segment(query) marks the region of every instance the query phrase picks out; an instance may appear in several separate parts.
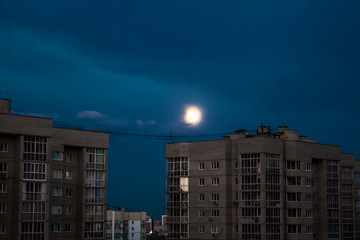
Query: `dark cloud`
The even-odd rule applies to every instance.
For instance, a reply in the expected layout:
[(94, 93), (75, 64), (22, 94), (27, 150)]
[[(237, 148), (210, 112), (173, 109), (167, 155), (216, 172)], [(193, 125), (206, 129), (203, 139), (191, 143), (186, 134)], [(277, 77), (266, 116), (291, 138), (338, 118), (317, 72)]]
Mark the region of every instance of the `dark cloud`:
[[(21, 112), (43, 112), (46, 116), (56, 112), (66, 121), (77, 121), (88, 126), (114, 127), (118, 130), (164, 134), (171, 132), (189, 133), (226, 132), (241, 128), (254, 129), (257, 124), (284, 125), (299, 129), (306, 135), (314, 135), (320, 142), (341, 144), (345, 151), (356, 152), (356, 137), (360, 132), (356, 127), (350, 130), (345, 127), (356, 126), (360, 119), (358, 92), (360, 85), (359, 81), (360, 27), (359, 2), (352, 1), (332, 2), (296, 1), (280, 2), (226, 1), (140, 1), (90, 2), (75, 1), (0, 1), (0, 72), (2, 88), (9, 90), (15, 110)], [(124, 139), (112, 137), (111, 161), (112, 169), (127, 169), (122, 173), (127, 174), (135, 159), (151, 170), (149, 162), (164, 161), (164, 145), (144, 140)], [(198, 127), (189, 129), (182, 121), (186, 105), (196, 105), (202, 108), (204, 119)], [(163, 204), (162, 176), (165, 166), (159, 166), (152, 176), (159, 190), (159, 205)], [(85, 109), (91, 109), (105, 116), (101, 120), (75, 119), (78, 113)], [(109, 194), (111, 201), (122, 198), (127, 203), (132, 203), (132, 199), (122, 195), (111, 185)], [(144, 157), (131, 146), (143, 144), (150, 156)], [(116, 181), (117, 174), (110, 172), (110, 179)], [(119, 162), (112, 160), (119, 156), (125, 160)], [(144, 192), (153, 195), (148, 188)]]

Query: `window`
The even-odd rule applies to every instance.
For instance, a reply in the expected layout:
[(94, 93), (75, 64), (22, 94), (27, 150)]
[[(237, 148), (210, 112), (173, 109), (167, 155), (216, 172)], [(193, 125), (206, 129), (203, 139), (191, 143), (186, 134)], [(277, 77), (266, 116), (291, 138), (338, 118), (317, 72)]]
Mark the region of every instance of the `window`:
[(327, 179), (327, 193), (336, 193), (334, 194), (338, 193), (339, 189), (338, 188), (338, 182), (340, 181), (333, 179)]
[(199, 233), (204, 233), (204, 225), (200, 225), (199, 228)]
[(70, 188), (66, 188), (66, 197), (71, 197), (72, 195), (72, 189)]
[(289, 192), (291, 193), (287, 193), (287, 201), (301, 201), (301, 193), (293, 193)]
[(306, 218), (313, 218), (313, 211), (311, 210), (306, 210)]
[(326, 165), (326, 177), (329, 178), (338, 178), (338, 161), (332, 160), (327, 160)]
[(0, 234), (5, 234), (6, 232), (6, 225), (4, 224), (0, 224)]
[(212, 209), (211, 212), (211, 217), (219, 217), (219, 209)]
[(71, 224), (65, 224), (65, 232), (71, 232)]
[(238, 185), (238, 184), (239, 180), (238, 182), (238, 177), (235, 177), (235, 184)]
[(212, 202), (216, 202), (219, 201), (219, 195), (217, 192), (216, 194), (212, 194), (211, 196), (211, 200)]
[(314, 202), (315, 200), (315, 196), (310, 194), (306, 194), (305, 197), (305, 201), (308, 203)]
[(8, 144), (6, 143), (0, 143), (0, 152), (8, 152)]
[(288, 217), (299, 218), (301, 217), (301, 209), (297, 208), (293, 208), (295, 209), (287, 209)]
[(295, 170), (299, 170), (300, 168), (300, 161), (287, 161), (287, 169)]
[(68, 153), (66, 153), (66, 162), (72, 162), (72, 154)]
[(0, 183), (0, 193), (6, 193), (7, 191), (7, 184), (5, 183)]
[(289, 224), (288, 227), (288, 233), (301, 233), (301, 225)]
[(215, 177), (217, 178), (212, 178), (212, 184), (210, 185), (215, 186), (219, 185), (219, 178)]
[(0, 163), (0, 174), (6, 174), (7, 172), (7, 164), (5, 163)]
[(205, 166), (204, 162), (200, 162), (199, 165), (199, 170), (204, 170), (204, 166)]
[(85, 168), (88, 169), (95, 169), (104, 170), (105, 168), (105, 151), (104, 149), (94, 148), (87, 148), (86, 151), (86, 157)]
[(313, 187), (313, 183), (312, 179), (305, 179), (305, 186), (308, 187)]
[(199, 181), (199, 186), (204, 186), (205, 184), (205, 179), (204, 178), (200, 178)]
[(24, 151), (23, 158), (26, 162), (27, 160), (34, 161), (46, 161), (46, 157), (47, 153), (46, 148), (47, 150), (47, 140), (45, 137), (25, 136), (24, 137)]
[(61, 179), (63, 176), (63, 171), (61, 170), (53, 170), (52, 175), (53, 178), (56, 178)]
[(63, 160), (63, 152), (55, 152), (54, 155), (54, 160), (58, 160), (61, 161)]
[(61, 232), (61, 224), (57, 223), (53, 224), (51, 226), (51, 231), (54, 232)]
[(65, 174), (66, 179), (72, 179), (72, 171), (66, 171)]
[(327, 207), (330, 208), (339, 208), (339, 206), (338, 195), (327, 195)]
[(215, 170), (219, 169), (219, 162), (215, 161), (217, 162), (212, 162), (211, 166), (211, 170)]
[(53, 189), (52, 196), (62, 196), (63, 194), (63, 189), (59, 187), (54, 187)]
[(212, 225), (211, 228), (211, 233), (214, 234), (215, 232), (215, 234), (220, 232), (220, 226), (218, 225)]
[(52, 206), (52, 214), (56, 215), (61, 214), (62, 214), (62, 206)]
[(46, 179), (46, 164), (42, 163), (24, 163), (23, 166), (23, 180), (34, 180), (45, 181)]
[(6, 211), (7, 205), (5, 203), (1, 203), (0, 206), (0, 213), (6, 213)]
[(236, 160), (235, 163), (235, 169), (238, 169), (238, 167), (239, 163), (238, 165), (238, 160)]
[(310, 172), (312, 171), (312, 164), (310, 163), (305, 163), (305, 171)]
[(204, 194), (199, 194), (199, 201), (202, 202), (204, 201)]
[(204, 217), (204, 210), (199, 210), (199, 217)]
[(300, 186), (301, 184), (301, 178), (299, 177), (287, 177), (287, 185), (293, 185)]
[(306, 234), (312, 234), (316, 233), (315, 228), (314, 226), (306, 226)]
[(67, 215), (71, 215), (72, 213), (72, 207), (70, 206), (66, 206), (65, 209), (65, 214)]

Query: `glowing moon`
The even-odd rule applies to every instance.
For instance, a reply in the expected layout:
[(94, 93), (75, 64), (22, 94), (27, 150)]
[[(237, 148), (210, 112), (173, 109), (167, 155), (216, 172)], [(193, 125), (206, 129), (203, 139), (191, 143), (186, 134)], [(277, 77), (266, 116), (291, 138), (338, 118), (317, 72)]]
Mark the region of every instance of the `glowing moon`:
[(201, 113), (199, 109), (195, 107), (189, 107), (188, 109), (187, 107), (186, 113), (184, 117), (186, 123), (194, 125), (198, 124), (201, 120)]

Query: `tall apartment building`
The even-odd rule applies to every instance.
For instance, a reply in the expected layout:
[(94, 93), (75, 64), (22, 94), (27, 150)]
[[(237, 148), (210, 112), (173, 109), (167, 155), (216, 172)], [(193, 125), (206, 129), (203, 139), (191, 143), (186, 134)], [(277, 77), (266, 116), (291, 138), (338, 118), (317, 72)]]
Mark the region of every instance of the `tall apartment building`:
[(123, 208), (119, 208), (117, 211), (107, 210), (107, 229), (106, 231), (108, 240), (146, 240), (146, 220), (147, 212), (125, 212)]
[(257, 134), (252, 135), (248, 132), (241, 130), (224, 137), (220, 140), (192, 142), (171, 143), (166, 145), (167, 167), (167, 230), (169, 239), (272, 239), (290, 240), (295, 239), (341, 239), (345, 240), (360, 239), (360, 161), (356, 161), (353, 154), (342, 153), (339, 146), (315, 143), (316, 141), (299, 135), (298, 130), (290, 130), (286, 127), (279, 127), (276, 133), (272, 133), (270, 127), (258, 127)]
[(0, 98), (0, 239), (42, 240), (71, 239), (105, 239), (105, 232), (107, 185), (107, 150), (109, 146), (109, 135), (105, 133), (58, 128), (53, 128), (52, 119), (23, 116), (11, 114), (11, 101)]

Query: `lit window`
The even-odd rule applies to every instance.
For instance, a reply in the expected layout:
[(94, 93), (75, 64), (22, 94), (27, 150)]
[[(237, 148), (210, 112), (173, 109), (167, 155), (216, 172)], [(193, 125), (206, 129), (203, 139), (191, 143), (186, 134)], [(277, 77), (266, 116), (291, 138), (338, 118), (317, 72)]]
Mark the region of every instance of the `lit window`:
[(57, 160), (62, 161), (63, 159), (63, 152), (55, 152), (54, 160)]
[(214, 234), (215, 232), (215, 234), (220, 232), (220, 226), (218, 225), (212, 225), (211, 228), (211, 233)]
[(63, 176), (63, 171), (61, 170), (53, 170), (53, 172), (52, 177), (55, 178), (61, 179)]
[(51, 231), (54, 232), (61, 232), (61, 224), (57, 223), (53, 224), (51, 226)]
[(0, 143), (0, 152), (8, 152), (8, 144), (6, 143)]
[(204, 170), (204, 166), (205, 166), (204, 162), (200, 162), (199, 165), (199, 170)]
[(51, 195), (56, 196), (62, 196), (63, 194), (63, 190), (62, 192), (63, 189), (59, 187), (54, 187), (53, 190), (53, 194)]
[(70, 171), (66, 171), (65, 174), (66, 179), (72, 179), (72, 172)]
[(61, 214), (62, 214), (62, 206), (52, 206), (52, 214), (56, 215)]

